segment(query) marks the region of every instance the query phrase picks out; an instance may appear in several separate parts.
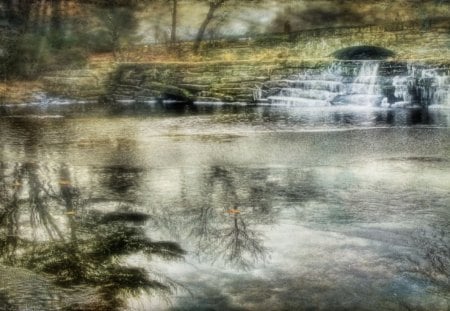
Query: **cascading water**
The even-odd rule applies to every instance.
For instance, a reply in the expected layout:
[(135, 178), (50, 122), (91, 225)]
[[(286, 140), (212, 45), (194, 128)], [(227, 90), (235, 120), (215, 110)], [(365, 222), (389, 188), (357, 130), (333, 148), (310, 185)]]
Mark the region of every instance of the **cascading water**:
[(433, 102), (440, 105), (450, 105), (450, 76), (446, 75), (444, 76), (437, 76), (436, 79), (436, 84), (437, 88), (435, 93), (433, 95)]
[(383, 105), (388, 106), (411, 106), (450, 105), (450, 76), (448, 70), (430, 68), (425, 66), (416, 66), (403, 64), (383, 63), (379, 61), (337, 61), (325, 69), (310, 69), (279, 82), (273, 90), (267, 93), (266, 99), (272, 104), (292, 105), (310, 107), (337, 105), (377, 106)]
[(358, 94), (362, 94), (366, 93), (370, 95), (375, 95), (375, 88), (378, 75), (379, 66), (379, 62), (363, 62), (358, 75), (354, 81), (351, 85), (351, 89), (352, 93)]
[(290, 104), (304, 106), (328, 106), (331, 100), (344, 92), (345, 88), (340, 72), (340, 68), (337, 63), (336, 63), (323, 71), (312, 69), (308, 70), (300, 74), (293, 76), (289, 79), (284, 81), (285, 85), (279, 92), (277, 95), (268, 97), (268, 100), (273, 104)]
[(344, 63), (340, 62), (336, 62), (322, 72), (315, 70), (310, 70), (286, 80), (287, 86), (282, 88), (277, 95), (268, 97), (269, 101), (274, 104), (292, 104), (306, 106), (327, 106), (331, 104), (338, 105), (344, 104), (363, 105), (371, 105), (381, 103), (382, 97), (379, 93), (379, 87), (377, 86), (378, 76), (379, 62), (373, 61), (360, 61), (358, 65), (358, 72), (354, 78), (345, 74)]
[(430, 68), (420, 68), (409, 64), (408, 70), (406, 75), (400, 75), (393, 78), (394, 95), (395, 97), (394, 101), (396, 105), (405, 105), (416, 104), (424, 106), (435, 105), (439, 105), (443, 106), (450, 105), (450, 77), (446, 71)]
[(378, 82), (379, 61), (362, 61), (357, 76), (352, 82), (347, 84), (347, 89), (346, 94), (340, 95), (332, 100), (331, 103), (335, 105), (344, 105), (346, 104), (355, 105), (372, 106), (381, 104), (383, 98)]

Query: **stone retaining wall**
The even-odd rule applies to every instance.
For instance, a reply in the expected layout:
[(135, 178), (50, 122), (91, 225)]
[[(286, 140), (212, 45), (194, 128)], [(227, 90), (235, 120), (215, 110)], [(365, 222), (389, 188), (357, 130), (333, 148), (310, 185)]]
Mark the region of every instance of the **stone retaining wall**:
[(249, 102), (255, 101), (255, 91), (261, 88), (266, 81), (276, 80), (309, 68), (322, 68), (328, 65), (328, 62), (212, 62), (210, 63), (175, 63), (163, 64), (159, 63), (149, 64), (121, 64), (109, 78), (106, 85), (108, 99), (115, 100), (134, 100), (138, 101), (157, 98), (178, 99), (185, 99), (195, 101)]
[(117, 65), (113, 63), (106, 63), (104, 64), (99, 64), (82, 69), (56, 71), (46, 75), (40, 79), (43, 87), (43, 91), (51, 95), (56, 96), (84, 101), (86, 100), (97, 101), (102, 98), (107, 94), (107, 89), (106, 87), (110, 74), (115, 71)]
[[(186, 102), (201, 101), (240, 102), (253, 102), (258, 99), (273, 95), (279, 87), (283, 87), (283, 81), (287, 78), (307, 70), (322, 70), (332, 64), (333, 60), (313, 61), (286, 61), (280, 60), (269, 62), (254, 62), (248, 61), (226, 62), (172, 63), (123, 63), (80, 70), (58, 72), (50, 76), (43, 77), (44, 89), (51, 94), (82, 100), (129, 101), (139, 102), (158, 99), (173, 99)], [(390, 78), (396, 75), (403, 75), (407, 70), (407, 62), (381, 62), (379, 73), (381, 77)], [(354, 76), (359, 63), (351, 61), (346, 61), (341, 63), (345, 75)]]

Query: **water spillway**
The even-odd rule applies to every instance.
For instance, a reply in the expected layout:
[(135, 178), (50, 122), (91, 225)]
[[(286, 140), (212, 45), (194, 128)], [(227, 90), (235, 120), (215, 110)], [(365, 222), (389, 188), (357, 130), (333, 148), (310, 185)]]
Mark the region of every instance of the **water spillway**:
[(347, 83), (344, 93), (340, 94), (331, 101), (331, 104), (337, 105), (348, 104), (369, 106), (380, 105), (383, 98), (381, 92), (378, 82), (379, 62), (375, 61), (365, 61), (362, 62), (357, 74), (353, 81)]
[(337, 105), (376, 106), (415, 106), (448, 105), (450, 101), (450, 77), (448, 69), (436, 68), (431, 68), (427, 66), (402, 63), (385, 62), (376, 60), (363, 60), (361, 61), (337, 61), (325, 68), (300, 70), (298, 74), (292, 75), (282, 80), (277, 83), (273, 81), (263, 86), (262, 91), (263, 98), (271, 104), (280, 105), (290, 105), (311, 107)]
[(314, 69), (308, 70), (297, 75), (292, 76), (285, 80), (286, 85), (279, 90), (278, 94), (268, 97), (269, 102), (273, 104), (289, 104), (309, 106), (327, 106), (333, 98), (343, 93), (345, 86), (339, 73), (339, 69), (335, 66), (331, 66), (323, 71)]
[(433, 105), (450, 105), (450, 75), (448, 70), (437, 68), (426, 68), (409, 65), (406, 75), (396, 76), (391, 80), (394, 88), (394, 96), (401, 103), (418, 103), (426, 106)]

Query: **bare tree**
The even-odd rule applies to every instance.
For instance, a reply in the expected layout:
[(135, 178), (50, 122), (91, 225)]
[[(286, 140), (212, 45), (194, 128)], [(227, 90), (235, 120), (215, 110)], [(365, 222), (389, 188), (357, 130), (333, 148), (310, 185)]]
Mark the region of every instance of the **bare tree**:
[(178, 4), (178, 0), (172, 0), (172, 11), (171, 18), (172, 16), (171, 31), (171, 43), (174, 44), (176, 43), (177, 39), (176, 33), (177, 27), (177, 14)]
[(193, 51), (196, 55), (198, 53), (200, 46), (200, 45), (204, 38), (205, 32), (208, 26), (213, 19), (214, 19), (216, 11), (226, 2), (229, 0), (210, 0), (209, 3), (209, 8), (208, 12), (199, 29), (196, 36), (193, 47)]

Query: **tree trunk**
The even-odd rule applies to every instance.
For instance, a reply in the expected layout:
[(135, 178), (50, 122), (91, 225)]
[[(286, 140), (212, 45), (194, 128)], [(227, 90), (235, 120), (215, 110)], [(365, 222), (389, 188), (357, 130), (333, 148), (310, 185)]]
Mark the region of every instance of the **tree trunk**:
[(16, 16), (15, 11), (13, 7), (13, 1), (11, 0), (6, 0), (5, 3), (5, 15), (10, 25), (12, 25), (17, 21), (15, 20)]
[(45, 0), (39, 0), (36, 4), (35, 6), (32, 24), (33, 29), (38, 31), (41, 32), (42, 30), (42, 26), (43, 26), (45, 22), (46, 2)]
[(32, 1), (28, 0), (21, 0), (18, 5), (19, 5), (19, 11), (20, 19), (22, 24), (21, 27), (23, 31), (26, 31), (28, 28), (30, 19), (31, 11)]
[(61, 27), (62, 22), (61, 9), (61, 0), (53, 0), (51, 3), (52, 7), (51, 10), (51, 29), (54, 31), (59, 31)]
[(194, 42), (193, 49), (194, 54), (198, 54), (199, 49), (205, 33), (207, 27), (214, 17), (214, 14), (216, 11), (226, 0), (220, 0), (218, 1), (210, 2), (209, 10), (207, 15), (201, 25), (198, 32)]
[(174, 44), (175, 44), (177, 39), (176, 39), (177, 21), (177, 0), (173, 0), (172, 17), (171, 37), (171, 43)]

